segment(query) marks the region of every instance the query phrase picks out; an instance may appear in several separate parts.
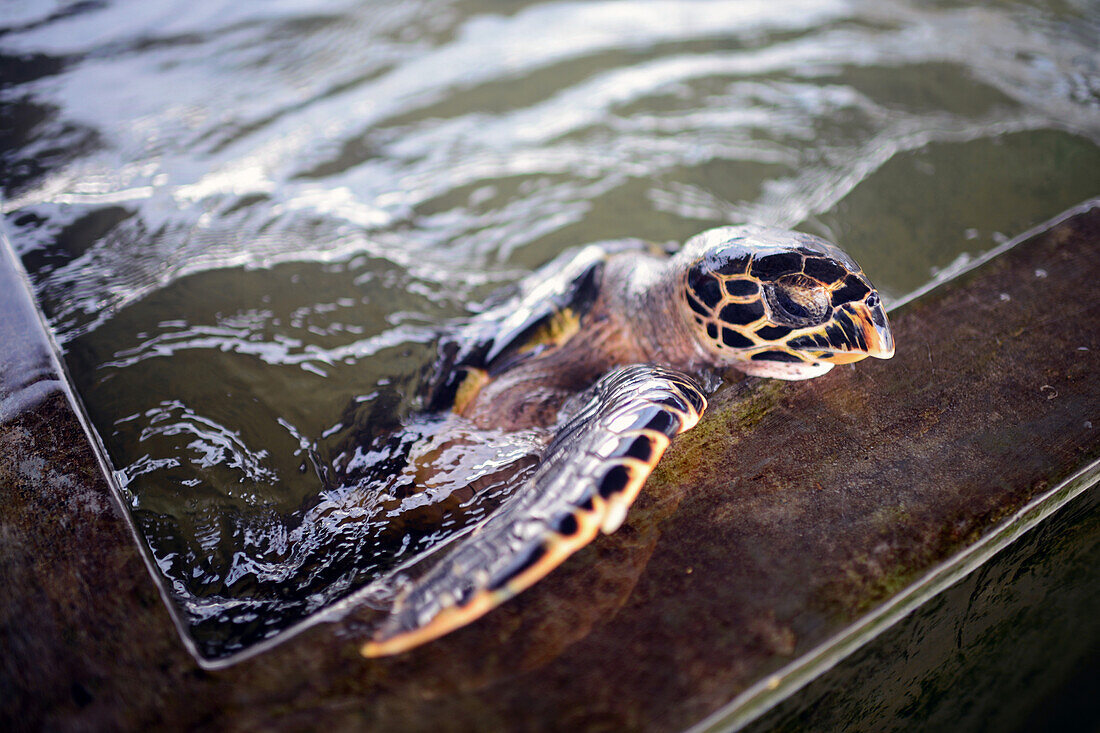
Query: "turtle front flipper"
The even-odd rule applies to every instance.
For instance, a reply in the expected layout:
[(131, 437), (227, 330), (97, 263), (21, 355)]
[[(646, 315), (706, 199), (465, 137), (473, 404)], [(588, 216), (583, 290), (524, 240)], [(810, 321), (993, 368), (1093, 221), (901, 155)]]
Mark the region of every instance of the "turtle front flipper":
[(535, 474), (437, 565), (401, 593), (372, 640), (363, 645), (361, 654), (371, 657), (398, 653), (439, 637), (470, 622), (536, 582), (595, 537), (599, 530), (610, 533), (616, 530), (673, 436), (694, 426), (706, 405), (705, 393), (694, 379), (678, 371), (647, 365), (632, 365), (609, 372), (589, 391), (587, 400), (560, 430), (547, 449)]
[(581, 320), (597, 298), (607, 253), (601, 247), (589, 246), (580, 250), (565, 253), (520, 282), (516, 293), (484, 311), (441, 340), (438, 346), (439, 355), (427, 380), (425, 404), (429, 411), (441, 411), (454, 407), (458, 413), (469, 396), (462, 392), (476, 393), (478, 387), (491, 377), (566, 341), (578, 332)]

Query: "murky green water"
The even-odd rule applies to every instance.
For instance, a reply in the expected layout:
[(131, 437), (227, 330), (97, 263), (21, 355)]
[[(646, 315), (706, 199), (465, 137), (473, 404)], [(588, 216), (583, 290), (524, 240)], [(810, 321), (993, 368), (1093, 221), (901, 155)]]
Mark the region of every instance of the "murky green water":
[[(428, 548), (489, 507), (505, 485), (410, 543), (386, 534), (386, 515), (402, 498), (389, 460), (403, 447), (362, 440), (407, 410), (439, 327), (566, 248), (595, 241), (635, 238), (675, 242), (714, 225), (750, 221), (802, 228), (835, 239), (856, 257), (887, 296), (898, 298), (1002, 240), (1100, 192), (1100, 6), (1088, 0), (1038, 3), (885, 2), (836, 0), (589, 2), (221, 2), (214, 0), (55, 3), (9, 0), (0, 15), (0, 149), (5, 222), (61, 343), (72, 375), (132, 502), (133, 514), (205, 653), (220, 656), (266, 637)], [(354, 481), (341, 479), (353, 459), (363, 464)], [(502, 448), (510, 458), (524, 453), (523, 440)]]

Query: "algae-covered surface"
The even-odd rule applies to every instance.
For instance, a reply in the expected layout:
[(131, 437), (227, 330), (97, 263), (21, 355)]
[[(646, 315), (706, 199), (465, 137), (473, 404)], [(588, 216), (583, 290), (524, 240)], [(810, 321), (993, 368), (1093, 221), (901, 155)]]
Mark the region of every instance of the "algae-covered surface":
[[(0, 691), (7, 728), (208, 728), (545, 729), (676, 730), (697, 723), (758, 681), (820, 645), (972, 542), (995, 532), (1000, 522), (1100, 454), (1097, 319), (1100, 314), (1100, 212), (1092, 207), (891, 314), (899, 351), (892, 361), (839, 368), (812, 382), (779, 384), (749, 380), (720, 389), (701, 425), (674, 443), (619, 533), (596, 540), (537, 586), (462, 631), (393, 659), (365, 660), (355, 651), (371, 613), (352, 606), (344, 616), (313, 625), (285, 643), (224, 669), (206, 670), (187, 653), (64, 395), (57, 393), (0, 425), (0, 482), (7, 495), (0, 512), (0, 581), (8, 591), (0, 605)], [(791, 725), (805, 719), (804, 703), (870, 724), (889, 706), (844, 705), (862, 690), (824, 694), (812, 685), (762, 724)], [(934, 600), (830, 674), (867, 670), (865, 655), (899, 646), (915, 654), (925, 648), (919, 620), (942, 600)], [(1094, 625), (1048, 629), (1052, 646), (1065, 645), (1066, 633), (1092, 649), (1100, 636)], [(1087, 511), (1071, 528), (1084, 533), (1076, 562), (1095, 557), (1095, 524)], [(888, 694), (897, 669), (880, 666), (858, 686)], [(1048, 547), (1033, 540), (1023, 562), (1042, 563)], [(1042, 700), (1036, 699), (1022, 714), (1043, 714)], [(926, 713), (941, 699), (914, 698)], [(1057, 586), (1036, 600), (1057, 604)], [(1074, 590), (1080, 609), (1096, 598)]]
[(865, 642), (840, 665), (814, 679), (801, 692), (771, 709), (750, 728), (756, 731), (842, 730), (855, 731), (909, 730), (1094, 731), (1100, 715), (1097, 660), (1100, 649), (1100, 622), (1095, 615), (1100, 603), (1100, 493), (1090, 489), (955, 584), (932, 597), (872, 643)]

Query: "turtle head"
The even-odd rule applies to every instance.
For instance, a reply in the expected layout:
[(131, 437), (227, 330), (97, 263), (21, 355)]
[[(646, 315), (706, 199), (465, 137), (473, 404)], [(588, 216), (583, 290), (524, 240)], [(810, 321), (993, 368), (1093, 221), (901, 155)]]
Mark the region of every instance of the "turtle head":
[(835, 245), (812, 235), (780, 229), (748, 226), (713, 229), (689, 240), (676, 259), (683, 264), (681, 287), (684, 309), (696, 339), (718, 367), (733, 367), (752, 375), (788, 379), (804, 379), (824, 374), (834, 365), (858, 361), (869, 356), (886, 359), (894, 354), (893, 340), (880, 296), (855, 262)]

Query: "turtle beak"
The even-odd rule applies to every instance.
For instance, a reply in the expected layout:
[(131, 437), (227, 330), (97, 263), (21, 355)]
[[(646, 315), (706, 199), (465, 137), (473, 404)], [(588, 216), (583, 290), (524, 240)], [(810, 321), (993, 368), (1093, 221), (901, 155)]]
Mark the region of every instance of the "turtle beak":
[(873, 308), (862, 302), (856, 307), (863, 310), (856, 324), (861, 328), (865, 340), (868, 346), (867, 355), (881, 359), (889, 359), (895, 354), (895, 347), (885, 310), (879, 298)]
[(885, 311), (879, 299), (875, 297), (873, 306), (868, 305), (865, 301), (850, 303), (837, 309), (832, 323), (825, 330), (826, 337), (835, 351), (833, 355), (822, 360), (838, 364), (853, 363), (869, 356), (882, 359), (890, 359), (894, 354), (894, 343)]

